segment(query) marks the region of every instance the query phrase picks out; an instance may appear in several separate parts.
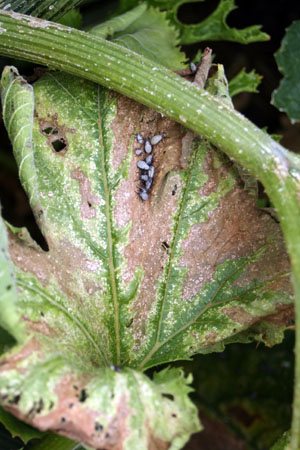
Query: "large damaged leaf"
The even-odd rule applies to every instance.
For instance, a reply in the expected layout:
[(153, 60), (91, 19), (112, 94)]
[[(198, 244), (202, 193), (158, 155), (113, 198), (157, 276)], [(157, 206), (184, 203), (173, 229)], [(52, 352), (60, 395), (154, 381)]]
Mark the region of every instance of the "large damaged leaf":
[(183, 52), (177, 47), (179, 42), (179, 33), (175, 26), (170, 24), (166, 17), (166, 13), (153, 8), (147, 8), (146, 4), (142, 3), (135, 8), (121, 15), (93, 27), (89, 32), (103, 38), (107, 39), (146, 57), (172, 70), (178, 70), (182, 69), (186, 66), (184, 62), (186, 58)]
[[(24, 82), (13, 68), (6, 68), (2, 79), (4, 118), (20, 168), (20, 177), (28, 193), (33, 210), (50, 250), (44, 252), (26, 233), (10, 228), (9, 250), (18, 289), (15, 307), (28, 337), (1, 360), (0, 387), (3, 406), (42, 430), (50, 429), (95, 447), (113, 448), (120, 441), (127, 449), (147, 449), (153, 443), (159, 448), (179, 449), (199, 427), (196, 410), (188, 398), (187, 381), (178, 369), (159, 372), (151, 381), (140, 372), (159, 364), (190, 358), (193, 354), (222, 350), (227, 341), (247, 341), (247, 331), (259, 341), (270, 343), (269, 335), (262, 332), (270, 322), (273, 343), (279, 340), (292, 315), (292, 302), (288, 260), (278, 225), (270, 216), (257, 210), (254, 199), (243, 188), (234, 165), (223, 155), (205, 141), (169, 119), (131, 100), (90, 82), (61, 73), (48, 72), (34, 84), (35, 103), (33, 124), (29, 119), (27, 140), (17, 141), (19, 114), (23, 108), (17, 103), (18, 91), (14, 86), (24, 89)], [(136, 165), (147, 156), (135, 154), (140, 145), (136, 138), (138, 132), (145, 138), (159, 135), (163, 138), (153, 147), (154, 182), (145, 200), (140, 195), (142, 171)]]

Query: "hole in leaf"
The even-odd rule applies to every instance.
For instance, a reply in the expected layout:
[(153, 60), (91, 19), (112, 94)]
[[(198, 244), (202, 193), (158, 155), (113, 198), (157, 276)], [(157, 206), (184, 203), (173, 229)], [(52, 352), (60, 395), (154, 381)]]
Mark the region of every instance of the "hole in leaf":
[(66, 148), (66, 144), (63, 139), (58, 139), (54, 141), (52, 141), (52, 146), (57, 153), (61, 152)]
[(174, 401), (174, 396), (171, 394), (165, 393), (160, 394), (163, 395), (161, 396), (170, 399), (168, 400)]
[(101, 431), (103, 430), (103, 426), (100, 424), (96, 422), (95, 425), (95, 430), (100, 432)]
[(58, 134), (58, 130), (55, 128), (49, 126), (49, 127), (44, 128), (42, 131), (44, 133), (48, 135), (56, 135)]
[[(18, 171), (17, 165), (8, 142), (6, 143), (4, 139), (3, 145), (7, 145), (7, 152), (5, 156), (5, 160), (7, 159), (9, 166), (0, 168), (0, 200), (2, 207), (2, 217), (14, 226), (22, 228), (23, 227), (27, 228), (33, 240), (37, 242), (44, 251), (48, 251), (49, 249), (47, 243), (42, 234), (37, 224), (29, 203), (27, 195), (24, 190), (17, 175)], [(2, 130), (2, 125), (0, 128), (0, 135)]]
[(80, 391), (79, 400), (80, 402), (84, 402), (87, 398), (88, 397), (87, 393), (85, 389), (83, 389)]
[(36, 413), (40, 413), (44, 408), (44, 402), (42, 398), (40, 398), (39, 403), (36, 409)]
[(169, 248), (169, 244), (165, 241), (163, 241), (162, 244), (161, 243), (163, 249), (168, 253)]

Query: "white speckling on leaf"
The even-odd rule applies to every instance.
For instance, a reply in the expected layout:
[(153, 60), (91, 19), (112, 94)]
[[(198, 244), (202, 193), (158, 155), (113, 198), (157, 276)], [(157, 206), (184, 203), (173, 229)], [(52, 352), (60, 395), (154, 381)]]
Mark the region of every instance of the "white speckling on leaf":
[(95, 273), (98, 271), (99, 265), (97, 261), (86, 260), (86, 266), (87, 270), (89, 270)]
[(182, 122), (186, 123), (187, 121), (186, 117), (185, 117), (181, 115), (180, 114), (179, 118)]

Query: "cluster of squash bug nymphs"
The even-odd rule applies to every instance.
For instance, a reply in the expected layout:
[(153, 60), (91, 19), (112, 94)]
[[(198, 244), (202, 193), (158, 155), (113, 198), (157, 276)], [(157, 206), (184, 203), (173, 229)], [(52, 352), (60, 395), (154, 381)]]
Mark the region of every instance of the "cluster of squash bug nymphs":
[(153, 146), (157, 145), (163, 138), (163, 134), (155, 135), (151, 139), (147, 138), (145, 139), (138, 133), (136, 137), (139, 144), (143, 145), (143, 148), (139, 148), (135, 152), (137, 156), (143, 155), (145, 152), (147, 156), (144, 159), (137, 162), (137, 166), (141, 171), (140, 177), (139, 177), (142, 184), (140, 188), (138, 193), (141, 199), (145, 202), (149, 197), (149, 191), (153, 183), (155, 169), (153, 165), (153, 153), (152, 155)]

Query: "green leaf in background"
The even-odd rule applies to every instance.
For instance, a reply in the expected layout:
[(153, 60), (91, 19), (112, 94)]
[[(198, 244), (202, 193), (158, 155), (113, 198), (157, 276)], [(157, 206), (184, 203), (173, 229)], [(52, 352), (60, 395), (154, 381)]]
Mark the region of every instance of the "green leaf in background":
[(247, 73), (244, 67), (234, 78), (230, 80), (229, 85), (229, 92), (231, 97), (232, 97), (242, 92), (251, 92), (258, 93), (258, 86), (261, 82), (262, 76), (256, 73), (254, 69)]
[(206, 19), (199, 24), (187, 25), (182, 24), (176, 19), (177, 9), (180, 3), (182, 4), (181, 0), (177, 2), (176, 12), (173, 16), (173, 19), (181, 31), (180, 42), (182, 44), (191, 44), (197, 42), (208, 40), (225, 40), (243, 43), (244, 44), (260, 41), (264, 41), (268, 39), (268, 35), (261, 31), (261, 25), (256, 25), (242, 29), (238, 29), (229, 27), (226, 22), (227, 17), (232, 10), (236, 8), (234, 0), (221, 0), (215, 11)]
[(64, 25), (78, 29), (80, 29), (82, 24), (82, 17), (80, 12), (79, 9), (72, 9), (72, 10), (68, 12), (62, 17), (58, 20), (58, 23), (60, 23)]
[(179, 42), (178, 36), (179, 34), (175, 27), (166, 19), (166, 13), (161, 12), (153, 8), (148, 9), (145, 2), (135, 8), (125, 13), (92, 28), (89, 32), (103, 38), (108, 39), (150, 59), (172, 70), (179, 70), (187, 66), (184, 64), (185, 56), (177, 46)]
[[(13, 143), (21, 180), (25, 187), (49, 247), (48, 252), (39, 249), (19, 230), (10, 227), (10, 254), (18, 286), (17, 309), (26, 329), (27, 341), (5, 356), (0, 374), (0, 390), (4, 407), (42, 430), (56, 430), (93, 447), (110, 449), (117, 442), (125, 442), (129, 449), (147, 449), (152, 442), (163, 441), (172, 449), (179, 449), (199, 427), (196, 410), (187, 396), (190, 388), (179, 370), (167, 370), (154, 376), (152, 381), (134, 369), (144, 370), (162, 363), (189, 358), (194, 354), (222, 350), (227, 341), (240, 335), (263, 320), (267, 323), (285, 308), (287, 314), (293, 308), (289, 275), (289, 263), (278, 225), (267, 215), (260, 215), (253, 199), (242, 188), (236, 170), (228, 159), (205, 141), (159, 113), (93, 83), (59, 72), (48, 72), (34, 84), (34, 106), (32, 92), (14, 68), (6, 68), (2, 76), (3, 117)], [(155, 176), (149, 199), (143, 202), (138, 195), (140, 173), (137, 167), (137, 132), (148, 138), (163, 132), (163, 139), (153, 150)], [(288, 324), (279, 319), (274, 325), (282, 332)], [(26, 134), (19, 140), (20, 130)], [(259, 341), (269, 341), (258, 335)]]
[(273, 94), (272, 103), (281, 111), (287, 113), (292, 123), (300, 120), (300, 105), (299, 101), (300, 95), (300, 48), (299, 44), (300, 40), (300, 21), (296, 21), (291, 26), (287, 28), (286, 33), (282, 41), (281, 46), (275, 55), (275, 58), (279, 69), (284, 76), (280, 83), (279, 87)]
[(69, 11), (70, 11), (82, 2), (82, 0), (55, 0), (57, 1), (49, 0), (14, 0), (10, 1), (4, 0), (0, 2), (0, 9), (18, 12), (19, 13), (30, 15), (48, 20), (56, 21), (58, 19), (63, 16)]
[[(180, 37), (179, 42), (185, 45), (208, 40), (227, 40), (247, 44), (252, 42), (263, 41), (269, 39), (268, 35), (261, 31), (261, 26), (256, 25), (241, 29), (232, 28), (227, 25), (226, 20), (230, 12), (236, 8), (234, 0), (220, 0), (216, 9), (212, 14), (199, 24), (188, 25), (180, 22), (177, 16), (179, 7), (186, 3), (200, 2), (197, 0), (147, 0), (147, 4), (159, 8), (163, 11), (167, 11), (167, 17), (180, 31)], [(138, 1), (122, 0), (120, 4), (119, 12), (124, 12), (136, 5)]]
[(17, 437), (21, 439), (24, 443), (28, 443), (32, 439), (42, 438), (45, 435), (36, 429), (29, 426), (23, 422), (18, 419), (17, 418), (0, 407), (0, 421), (10, 433), (11, 433), (12, 437)]

